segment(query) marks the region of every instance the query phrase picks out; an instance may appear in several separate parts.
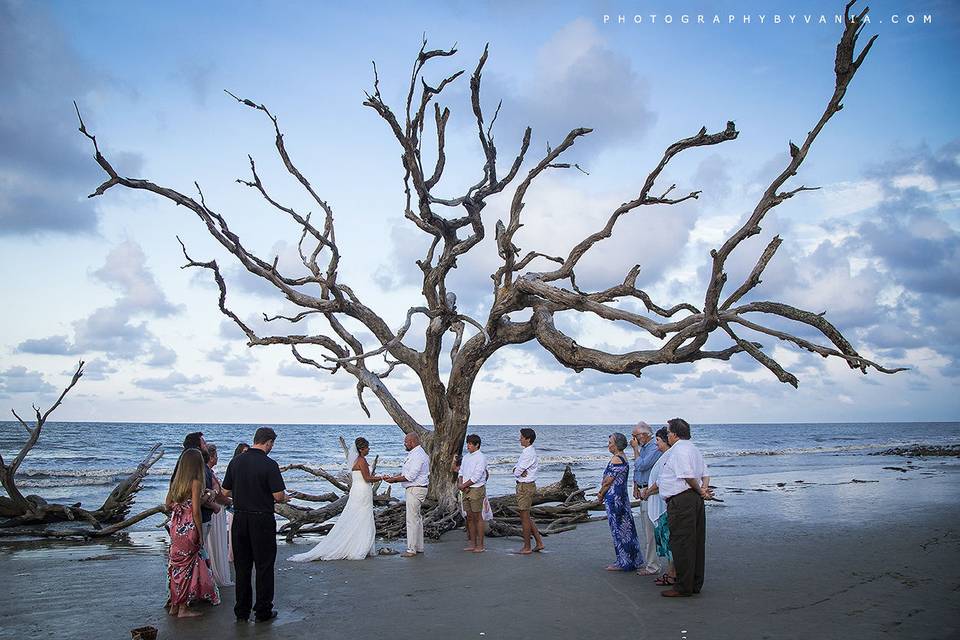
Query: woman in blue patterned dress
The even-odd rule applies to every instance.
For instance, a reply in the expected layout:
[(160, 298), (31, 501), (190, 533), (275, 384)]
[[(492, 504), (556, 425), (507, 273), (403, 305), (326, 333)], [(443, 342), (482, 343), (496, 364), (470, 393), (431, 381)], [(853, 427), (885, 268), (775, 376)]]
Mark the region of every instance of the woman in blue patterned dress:
[(616, 553), (617, 562), (606, 567), (607, 571), (633, 571), (641, 567), (644, 563), (633, 518), (627, 490), (629, 466), (623, 452), (627, 445), (626, 436), (620, 432), (609, 435), (608, 450), (613, 455), (603, 474), (603, 483), (598, 494), (598, 500), (604, 502)]

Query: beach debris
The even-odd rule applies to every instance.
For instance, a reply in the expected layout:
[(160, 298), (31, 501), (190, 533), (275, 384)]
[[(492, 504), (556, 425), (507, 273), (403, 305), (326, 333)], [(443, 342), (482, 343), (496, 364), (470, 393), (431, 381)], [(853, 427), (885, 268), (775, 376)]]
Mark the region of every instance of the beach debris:
[(144, 626), (131, 630), (132, 640), (157, 640), (158, 636), (158, 630), (156, 627), (148, 626)]
[(883, 467), (884, 470), (891, 470), (905, 473), (910, 470), (904, 468), (888, 466), (889, 467)]
[[(917, 457), (960, 457), (960, 444), (946, 445), (921, 445), (917, 444), (904, 447), (897, 447), (871, 453), (868, 455), (891, 455)], [(909, 460), (906, 464), (912, 464)]]
[[(877, 483), (880, 481), (878, 480), (862, 480), (854, 478), (849, 482), (852, 483)], [(839, 483), (842, 484), (846, 484), (844, 483)]]

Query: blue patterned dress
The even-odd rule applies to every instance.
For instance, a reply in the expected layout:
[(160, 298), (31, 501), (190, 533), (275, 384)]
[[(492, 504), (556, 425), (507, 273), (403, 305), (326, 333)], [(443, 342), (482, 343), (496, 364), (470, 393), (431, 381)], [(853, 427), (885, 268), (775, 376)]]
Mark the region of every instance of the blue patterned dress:
[(613, 482), (604, 497), (604, 501), (617, 558), (616, 565), (626, 571), (636, 570), (644, 565), (642, 554), (631, 510), (627, 488), (628, 482), (629, 465), (625, 461), (621, 464), (608, 463), (603, 475), (604, 479), (612, 476)]

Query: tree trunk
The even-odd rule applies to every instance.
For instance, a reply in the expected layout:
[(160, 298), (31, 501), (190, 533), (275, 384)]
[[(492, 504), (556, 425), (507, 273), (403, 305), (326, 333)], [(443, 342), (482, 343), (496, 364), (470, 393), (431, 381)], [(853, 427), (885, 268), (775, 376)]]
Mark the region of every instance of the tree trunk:
[(457, 474), (451, 469), (456, 455), (461, 454), (467, 433), (469, 409), (464, 412), (458, 415), (450, 412), (444, 420), (435, 426), (434, 432), (424, 440), (424, 447), (430, 458), (430, 480), (428, 499), (436, 501), (438, 507), (446, 511), (459, 509), (457, 498)]
[(14, 478), (15, 470), (9, 467), (4, 467), (0, 469), (0, 482), (10, 498), (0, 501), (0, 516), (5, 517), (18, 517), (23, 515), (32, 510), (32, 505), (22, 494), (16, 485)]

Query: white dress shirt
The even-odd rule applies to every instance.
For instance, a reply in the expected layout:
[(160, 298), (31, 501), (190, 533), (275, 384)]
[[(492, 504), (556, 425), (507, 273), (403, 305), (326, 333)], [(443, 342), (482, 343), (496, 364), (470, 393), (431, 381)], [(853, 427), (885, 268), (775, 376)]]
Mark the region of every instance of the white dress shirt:
[(708, 474), (707, 466), (701, 453), (689, 440), (678, 440), (664, 455), (665, 461), (659, 475), (658, 484), (661, 496), (666, 499), (678, 494), (691, 488), (685, 479), (695, 479), (699, 481)]
[[(666, 504), (661, 491), (655, 494), (648, 496), (646, 500), (647, 504), (647, 515), (652, 523), (656, 524), (661, 515), (666, 511)], [(666, 460), (666, 455), (662, 455), (657, 461), (651, 469), (648, 481), (648, 487), (655, 484), (659, 487), (659, 482), (662, 474), (662, 470)]]
[(474, 487), (484, 486), (486, 482), (487, 470), (487, 461), (484, 453), (478, 449), (477, 451), (464, 455), (461, 466), (460, 475), (464, 482), (471, 481)]
[(408, 452), (406, 459), (402, 468), (401, 475), (408, 480), (400, 484), (405, 488), (410, 487), (424, 487), (428, 486), (429, 480), (429, 457), (421, 446), (419, 445)]
[[(538, 453), (532, 444), (523, 449), (513, 470), (513, 474), (519, 483), (532, 483), (536, 481), (539, 465)], [(525, 470), (527, 472), (525, 476), (521, 476)]]

